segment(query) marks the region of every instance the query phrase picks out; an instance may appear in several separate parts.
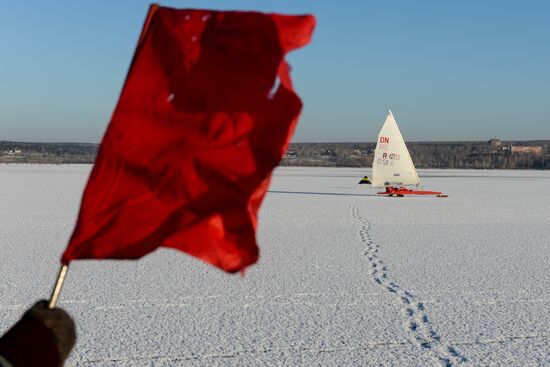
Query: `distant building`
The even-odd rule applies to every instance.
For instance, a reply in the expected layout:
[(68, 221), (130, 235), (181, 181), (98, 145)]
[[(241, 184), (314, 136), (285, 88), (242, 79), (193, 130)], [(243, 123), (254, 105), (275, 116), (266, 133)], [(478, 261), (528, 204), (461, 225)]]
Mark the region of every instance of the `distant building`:
[(296, 151), (292, 149), (290, 149), (285, 153), (284, 158), (288, 159), (292, 159), (297, 157)]
[(542, 146), (511, 146), (511, 152), (512, 154), (516, 153), (525, 154), (529, 154), (538, 155), (542, 154)]
[(488, 142), (491, 147), (497, 148), (501, 146), (502, 144), (501, 140), (496, 138), (493, 138), (488, 141)]

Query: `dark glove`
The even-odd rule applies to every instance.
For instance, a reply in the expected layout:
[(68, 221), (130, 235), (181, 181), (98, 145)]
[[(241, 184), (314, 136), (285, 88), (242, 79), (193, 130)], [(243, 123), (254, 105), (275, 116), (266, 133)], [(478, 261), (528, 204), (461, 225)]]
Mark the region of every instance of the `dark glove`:
[(75, 324), (67, 312), (59, 308), (47, 309), (48, 302), (43, 300), (38, 302), (24, 314), (22, 318), (4, 335), (0, 339), (0, 355), (15, 367), (31, 367), (38, 366), (47, 367), (62, 366), (74, 346), (76, 339)]

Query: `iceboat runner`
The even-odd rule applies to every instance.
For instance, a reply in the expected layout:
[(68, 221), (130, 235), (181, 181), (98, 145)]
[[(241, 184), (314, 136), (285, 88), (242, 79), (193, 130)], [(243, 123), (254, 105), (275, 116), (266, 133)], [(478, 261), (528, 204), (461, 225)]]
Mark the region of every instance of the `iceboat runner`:
[[(384, 124), (379, 134), (374, 156), (371, 181), (374, 188), (385, 188), (385, 190), (376, 194), (387, 196), (395, 196), (402, 197), (406, 195), (434, 195), (440, 197), (447, 197), (440, 192), (423, 190), (419, 177), (399, 129), (391, 111), (389, 111)], [(414, 186), (414, 189), (406, 187)]]

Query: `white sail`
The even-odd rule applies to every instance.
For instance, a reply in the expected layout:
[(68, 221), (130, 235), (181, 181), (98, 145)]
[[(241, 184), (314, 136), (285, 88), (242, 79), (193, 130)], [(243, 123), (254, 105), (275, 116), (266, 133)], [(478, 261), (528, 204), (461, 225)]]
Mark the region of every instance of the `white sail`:
[(372, 186), (377, 187), (415, 185), (420, 185), (420, 181), (413, 163), (397, 124), (390, 110), (384, 124), (379, 134), (374, 157), (372, 175)]

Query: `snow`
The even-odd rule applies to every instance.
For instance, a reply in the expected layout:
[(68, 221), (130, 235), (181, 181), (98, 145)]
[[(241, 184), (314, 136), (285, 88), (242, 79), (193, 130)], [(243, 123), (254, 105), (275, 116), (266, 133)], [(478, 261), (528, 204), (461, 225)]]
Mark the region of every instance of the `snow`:
[[(303, 365), (397, 365), (401, 366), (446, 365), (550, 365), (550, 209), (550, 171), (521, 171), (419, 170), (425, 189), (445, 191), (449, 198), (420, 197), (388, 198), (375, 196), (375, 191), (355, 184), (371, 169), (321, 168), (281, 168), (277, 169), (261, 211), (258, 238), (261, 248), (260, 262), (248, 270), (245, 277), (229, 275), (175, 250), (161, 249), (138, 261), (78, 261), (71, 264), (59, 304), (73, 316), (78, 326), (78, 342), (66, 365), (71, 366)], [(58, 260), (71, 232), (90, 165), (0, 165), (0, 333), (9, 328), (34, 301), (49, 297), (58, 269)]]

